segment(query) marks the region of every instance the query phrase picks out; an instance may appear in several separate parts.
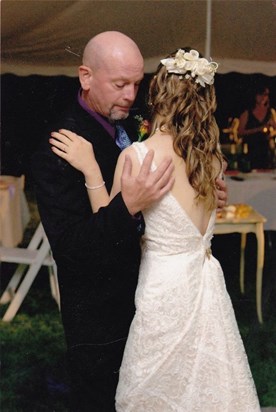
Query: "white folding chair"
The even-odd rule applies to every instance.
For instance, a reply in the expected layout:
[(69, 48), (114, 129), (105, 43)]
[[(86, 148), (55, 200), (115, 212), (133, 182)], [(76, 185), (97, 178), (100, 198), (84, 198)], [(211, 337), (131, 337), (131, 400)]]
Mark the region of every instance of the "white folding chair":
[(6, 311), (2, 320), (8, 322), (12, 320), (16, 314), (28, 292), (34, 280), (42, 266), (47, 266), (48, 268), (50, 282), (51, 292), (59, 307), (60, 307), (60, 300), (57, 276), (57, 267), (52, 255), (49, 243), (43, 228), (42, 223), (40, 223), (37, 228), (27, 248), (14, 248), (0, 247), (0, 262), (17, 263), (18, 265), (12, 277), (0, 299), (0, 304), (10, 303)]

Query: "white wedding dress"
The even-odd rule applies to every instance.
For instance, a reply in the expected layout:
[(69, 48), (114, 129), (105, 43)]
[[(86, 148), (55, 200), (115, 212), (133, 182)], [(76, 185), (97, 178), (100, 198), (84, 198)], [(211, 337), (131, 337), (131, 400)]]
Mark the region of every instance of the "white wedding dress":
[[(215, 211), (212, 213), (206, 233), (203, 237), (173, 195), (169, 193), (158, 203), (143, 213), (146, 224), (138, 286), (135, 299), (136, 305), (136, 313), (131, 326), (124, 354), (116, 396), (116, 411), (121, 412), (193, 412), (258, 412), (260, 408), (246, 355), (236, 322), (231, 302), (227, 292), (221, 267), (218, 261), (211, 255), (210, 248), (215, 220)], [(141, 163), (147, 151), (145, 143), (133, 143)]]

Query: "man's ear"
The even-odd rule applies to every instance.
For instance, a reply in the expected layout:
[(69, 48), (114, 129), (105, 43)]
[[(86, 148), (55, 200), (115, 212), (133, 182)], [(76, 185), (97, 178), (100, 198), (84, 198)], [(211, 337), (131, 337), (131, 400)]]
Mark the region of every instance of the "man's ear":
[(90, 88), (90, 83), (92, 75), (92, 71), (88, 66), (82, 65), (79, 68), (79, 79), (83, 90), (89, 90)]

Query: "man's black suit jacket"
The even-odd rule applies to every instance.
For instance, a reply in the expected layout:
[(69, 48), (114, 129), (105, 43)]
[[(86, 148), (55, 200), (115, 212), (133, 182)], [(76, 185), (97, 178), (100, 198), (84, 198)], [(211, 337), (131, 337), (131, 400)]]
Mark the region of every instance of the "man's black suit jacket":
[(138, 223), (128, 212), (120, 194), (115, 197), (107, 207), (100, 209), (98, 213), (92, 214), (83, 175), (52, 152), (48, 140), (50, 136), (49, 132), (63, 128), (72, 130), (92, 142), (96, 158), (101, 169), (108, 191), (111, 189), (115, 167), (120, 150), (104, 128), (76, 102), (57, 122), (51, 125), (42, 144), (32, 158), (32, 171), (39, 211), (44, 228), (49, 239), (58, 270), (61, 298), (61, 310), (65, 333), (69, 347), (92, 343), (107, 343), (127, 336), (129, 327), (134, 314), (134, 296), (137, 280), (140, 257), (139, 236), (137, 230)]

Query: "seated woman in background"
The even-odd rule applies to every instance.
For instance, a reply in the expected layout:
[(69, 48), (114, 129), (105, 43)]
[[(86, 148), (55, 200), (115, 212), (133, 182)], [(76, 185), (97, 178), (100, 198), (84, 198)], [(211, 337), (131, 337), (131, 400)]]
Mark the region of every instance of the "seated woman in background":
[(270, 150), (269, 143), (270, 128), (276, 128), (275, 111), (270, 107), (269, 90), (266, 86), (261, 85), (256, 87), (253, 100), (248, 109), (242, 113), (239, 119), (239, 127), (238, 132), (243, 138), (243, 142), (248, 144), (249, 154), (252, 169), (269, 168), (269, 154)]

